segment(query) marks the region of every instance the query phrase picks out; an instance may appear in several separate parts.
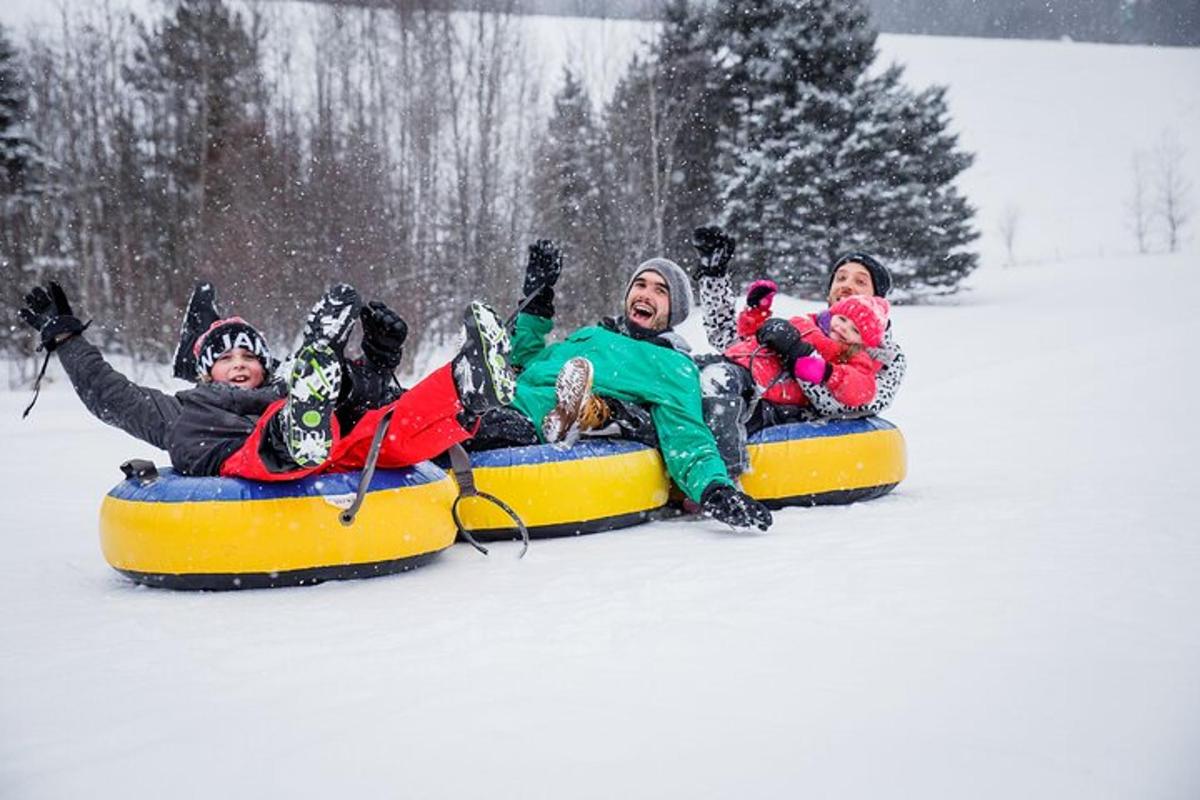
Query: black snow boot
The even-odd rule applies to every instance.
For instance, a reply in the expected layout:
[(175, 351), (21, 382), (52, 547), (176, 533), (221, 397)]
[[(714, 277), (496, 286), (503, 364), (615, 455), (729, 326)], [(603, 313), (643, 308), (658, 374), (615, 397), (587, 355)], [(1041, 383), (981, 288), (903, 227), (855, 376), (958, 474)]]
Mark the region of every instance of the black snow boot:
[(333, 444), (333, 419), (343, 380), (342, 349), (358, 316), (359, 299), (356, 291), (347, 284), (337, 284), (315, 304), (306, 320), (302, 344), (294, 356), (287, 376), (288, 400), (280, 415), (280, 428), (289, 456), (300, 467), (318, 466), (327, 459)]
[(180, 331), (179, 339), (173, 358), (173, 373), (174, 377), (195, 383), (198, 379), (197, 366), (194, 347), (199, 336), (208, 330), (212, 324), (222, 318), (216, 306), (214, 287), (209, 283), (199, 283), (194, 288), (188, 302)]
[(466, 341), (451, 363), (452, 372), (460, 400), (469, 422), (473, 424), (474, 420), (492, 408), (509, 405), (514, 397), (516, 381), (509, 363), (511, 345), (506, 328), (490, 307), (480, 302), (473, 302), (464, 314), (464, 330)]

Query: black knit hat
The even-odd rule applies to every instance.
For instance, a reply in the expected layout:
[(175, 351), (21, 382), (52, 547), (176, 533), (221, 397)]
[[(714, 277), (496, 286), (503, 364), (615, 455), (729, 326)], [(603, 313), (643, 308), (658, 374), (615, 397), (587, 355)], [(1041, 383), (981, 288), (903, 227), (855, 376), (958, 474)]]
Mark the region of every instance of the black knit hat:
[(873, 285), (874, 295), (878, 297), (886, 297), (892, 287), (892, 276), (888, 269), (874, 257), (864, 252), (850, 252), (840, 257), (829, 271), (826, 294), (830, 291), (837, 271), (842, 265), (852, 262), (859, 263), (870, 273)]
[(209, 375), (214, 364), (221, 355), (236, 348), (242, 348), (250, 352), (262, 362), (265, 378), (269, 380), (275, 364), (265, 340), (257, 330), (243, 319), (235, 316), (213, 322), (209, 328), (197, 338), (193, 351), (195, 356), (198, 379)]

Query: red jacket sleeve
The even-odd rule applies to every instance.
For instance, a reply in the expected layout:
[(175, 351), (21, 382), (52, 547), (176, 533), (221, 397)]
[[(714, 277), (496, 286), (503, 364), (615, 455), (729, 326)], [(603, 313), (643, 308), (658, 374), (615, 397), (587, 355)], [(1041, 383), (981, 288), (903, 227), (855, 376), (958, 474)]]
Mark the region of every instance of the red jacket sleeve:
[(737, 319), (737, 331), (739, 338), (746, 338), (753, 337), (765, 321), (770, 318), (771, 314), (769, 310), (761, 308), (754, 308), (746, 307), (739, 315)]
[(815, 335), (824, 337), (814, 318), (808, 314), (795, 317), (789, 319), (789, 321), (799, 332), (802, 338), (816, 346), (816, 343), (809, 337)]
[(830, 376), (825, 385), (836, 400), (846, 406), (862, 406), (872, 401), (876, 393), (876, 375), (881, 365), (864, 352), (859, 352), (845, 362), (830, 361), (833, 365)]

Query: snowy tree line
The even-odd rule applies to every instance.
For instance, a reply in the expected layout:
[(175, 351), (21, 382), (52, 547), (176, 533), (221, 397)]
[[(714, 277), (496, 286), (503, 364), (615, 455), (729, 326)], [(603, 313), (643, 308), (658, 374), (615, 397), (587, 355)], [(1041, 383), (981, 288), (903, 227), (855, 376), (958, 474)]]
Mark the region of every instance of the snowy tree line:
[[(1037, 39), (1055, 39), (1136, 44), (1187, 46), (1200, 45), (1200, 5), (1194, 0), (866, 0), (878, 31), (892, 33)], [(500, 10), (512, 10), (518, 13), (607, 18), (663, 19), (670, 0), (494, 0), (483, 5)], [(331, 4), (393, 6), (405, 0), (322, 0)], [(480, 7), (480, 0), (442, 0), (445, 8), (474, 9)], [(704, 0), (711, 7), (721, 0)]]
[[(294, 32), (275, 30), (254, 4), (238, 12), (219, 0), (179, 0), (162, 19), (91, 10), (71, 16), (54, 38), (31, 34), (17, 49), (6, 35), (0, 59), (0, 141), (6, 161), (0, 263), (10, 310), (28, 284), (54, 277), (66, 281), (105, 347), (163, 361), (173, 347), (182, 303), (195, 279), (214, 280), (229, 311), (247, 316), (279, 338), (291, 335), (310, 299), (332, 280), (347, 280), (395, 306), (420, 334), (451, 332), (467, 299), (481, 296), (506, 309), (516, 302), (524, 248), (537, 235), (561, 239), (572, 262), (558, 303), (571, 323), (610, 313), (627, 265), (658, 253), (688, 262), (690, 231), (696, 224), (720, 220), (742, 241), (737, 262), (746, 274), (769, 274), (790, 290), (815, 296), (831, 258), (848, 248), (870, 248), (894, 266), (902, 298), (951, 292), (974, 267), (972, 211), (952, 183), (971, 160), (948, 133), (943, 89), (907, 89), (899, 68), (873, 69), (876, 36), (861, 0), (761, 0), (704, 7), (673, 0), (658, 38), (631, 66), (610, 100), (600, 106), (569, 67), (546, 120), (529, 49), (511, 13), (446, 13), (431, 2), (363, 9), (314, 8), (320, 32), (311, 49), (293, 49)], [(0, 329), (4, 350), (25, 352), (32, 337), (12, 325)]]
[(1086, 41), (1185, 46), (1200, 44), (1200, 6), (1193, 0), (870, 0), (870, 5), (881, 30), (889, 32), (986, 37), (1072, 39)]
[[(321, 33), (304, 68), (294, 63), (288, 35), (273, 35), (258, 12), (237, 13), (218, 0), (183, 0), (162, 20), (87, 11), (64, 22), (61, 36), (29, 39), (24, 48), (23, 82), (9, 81), (25, 110), (21, 135), (36, 149), (20, 188), (7, 186), (3, 262), (7, 305), (15, 302), (18, 288), (53, 276), (66, 279), (87, 315), (104, 321), (108, 347), (163, 360), (174, 345), (180, 309), (194, 280), (213, 279), (228, 310), (245, 315), (280, 337), (292, 334), (302, 311), (329, 282), (342, 279), (367, 287), (421, 327), (447, 328), (470, 296), (488, 296), (504, 303), (516, 247), (527, 238), (526, 144), (532, 133), (535, 86), (511, 17), (499, 13), (452, 16), (411, 6), (402, 11), (318, 10)], [(29, 339), (25, 331), (6, 331), (18, 346)]]

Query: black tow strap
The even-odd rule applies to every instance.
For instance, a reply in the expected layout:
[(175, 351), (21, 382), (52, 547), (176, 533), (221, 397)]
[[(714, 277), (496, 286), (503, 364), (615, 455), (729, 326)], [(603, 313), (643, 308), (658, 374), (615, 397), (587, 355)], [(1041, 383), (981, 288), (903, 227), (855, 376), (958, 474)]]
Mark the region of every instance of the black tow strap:
[(753, 386), (753, 397), (748, 404), (741, 421), (745, 424), (750, 419), (767, 392), (787, 376), (787, 370), (783, 369), (764, 387), (759, 386), (753, 379), (753, 367), (754, 361), (763, 350), (769, 350), (766, 345), (759, 344), (749, 356), (750, 365), (747, 369), (751, 374)]
[(27, 417), (36, 403), (39, 396), (41, 383), (48, 366), (51, 355), (51, 351), (47, 350), (40, 370), (34, 384), (34, 394), (31, 401), (22, 414), (22, 420)]
[(459, 494), (451, 508), (452, 516), (459, 531), (468, 542), (480, 552), (486, 555), (489, 551), (480, 544), (463, 525), (458, 510), (459, 503), (466, 498), (479, 498), (492, 503), (507, 515), (516, 525), (522, 537), (523, 547), (517, 558), (523, 557), (528, 550), (530, 541), (527, 527), (513, 509), (494, 495), (481, 491), (476, 487), (469, 455), (461, 445), (456, 444), (449, 449), (451, 467), (459, 487)]
[(350, 507), (345, 510), (339, 515), (339, 519), (343, 525), (348, 526), (352, 524), (364, 500), (376, 467), (384, 438), (387, 433), (395, 409), (391, 408), (384, 413), (374, 434), (362, 472), (355, 497)]
[[(489, 551), (479, 543), (463, 525), (458, 512), (458, 505), (463, 499), (476, 497), (493, 503), (515, 522), (522, 536), (523, 547), (518, 557), (523, 557), (529, 548), (529, 535), (525, 524), (511, 507), (491, 494), (479, 491), (475, 484), (469, 456), (461, 446), (456, 444), (449, 449), (452, 470), (459, 489), (459, 495), (453, 503), (451, 511), (457, 530), (475, 549), (486, 555)], [(392, 420), (394, 409), (389, 409), (383, 416), (375, 432), (363, 469), (355, 497), (351, 505), (338, 516), (343, 525), (348, 526), (352, 524), (364, 500), (376, 468), (383, 441)]]
[(51, 342), (52, 346), (48, 347), (43, 344), (38, 346), (39, 351), (44, 349), (46, 354), (39, 372), (34, 384), (34, 395), (30, 403), (25, 409), (22, 415), (22, 419), (26, 419), (39, 398), (40, 388), (44, 376), (47, 370), (48, 364), (53, 350), (56, 346), (81, 333), (89, 328), (93, 321), (89, 320), (78, 332), (72, 333), (66, 336), (60, 342)]

